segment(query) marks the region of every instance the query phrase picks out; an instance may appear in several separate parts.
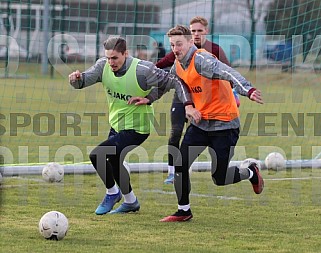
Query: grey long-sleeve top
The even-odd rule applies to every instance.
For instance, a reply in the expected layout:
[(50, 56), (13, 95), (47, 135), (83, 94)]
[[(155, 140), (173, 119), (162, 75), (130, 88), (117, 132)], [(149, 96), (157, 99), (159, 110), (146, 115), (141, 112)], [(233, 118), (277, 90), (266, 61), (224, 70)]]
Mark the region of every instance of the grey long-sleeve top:
[[(187, 104), (192, 104), (191, 98), (187, 87), (176, 76), (156, 67), (152, 62), (140, 60), (137, 66), (136, 70), (136, 74), (138, 83), (142, 90), (147, 90), (153, 87), (157, 87), (161, 94), (170, 89), (175, 89), (178, 96), (182, 103)], [(103, 57), (98, 59), (94, 65), (87, 70), (83, 72), (80, 79), (74, 82), (69, 83), (76, 89), (81, 89), (92, 85), (98, 82), (102, 82), (102, 77), (104, 68), (107, 62), (107, 58)], [(132, 62), (133, 58), (132, 56), (128, 56), (125, 63), (118, 71), (114, 72), (116, 77), (120, 77), (124, 75), (127, 71)], [(146, 96), (150, 101), (154, 101), (160, 98), (157, 92)]]
[[(218, 79), (225, 80), (229, 81), (239, 94), (249, 97), (254, 90), (255, 90), (249, 81), (244, 78), (241, 74), (232, 68), (221, 62), (217, 59), (207, 52), (197, 52), (195, 58), (195, 68), (198, 73), (203, 76), (209, 79)], [(206, 131), (215, 131), (229, 129), (235, 129), (240, 127), (240, 122), (239, 117), (230, 121), (208, 120), (202, 119), (197, 125), (193, 120), (191, 123), (200, 128)], [(192, 46), (184, 58), (180, 63), (184, 70), (188, 67), (197, 48), (196, 46)], [(173, 65), (170, 72), (176, 75), (176, 68), (177, 60)]]
[[(248, 96), (251, 89), (253, 89), (252, 84), (242, 76), (239, 72), (234, 69), (223, 63), (206, 51), (196, 53), (194, 64), (195, 62), (195, 68), (198, 73), (203, 76), (209, 79), (216, 79), (225, 80), (229, 81), (236, 90), (238, 94), (244, 96)], [(191, 62), (193, 56), (198, 47), (192, 46), (184, 58), (180, 63), (183, 69), (187, 69)], [(176, 60), (170, 71), (172, 73), (176, 75)]]

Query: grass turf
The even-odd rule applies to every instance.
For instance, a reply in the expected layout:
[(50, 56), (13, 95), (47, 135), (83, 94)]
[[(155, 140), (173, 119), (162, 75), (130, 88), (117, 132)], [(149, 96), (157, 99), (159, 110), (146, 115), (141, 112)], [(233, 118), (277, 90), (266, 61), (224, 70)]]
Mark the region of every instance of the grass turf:
[[(63, 184), (45, 184), (40, 177), (6, 178), (1, 190), (1, 219), (0, 246), (3, 252), (42, 252), (46, 251), (57, 252), (196, 252), (317, 252), (320, 247), (320, 172), (316, 170), (293, 170), (273, 174), (263, 171), (266, 187), (262, 195), (257, 196), (252, 191), (249, 182), (242, 182), (236, 185), (223, 187), (214, 186), (208, 173), (193, 173), (191, 202), (194, 218), (191, 222), (179, 224), (162, 224), (158, 220), (176, 211), (176, 199), (172, 186), (163, 186), (164, 173), (132, 174), (132, 182), (136, 193), (143, 207), (137, 214), (121, 216), (97, 216), (93, 213), (104, 193), (101, 182), (96, 175), (67, 175)], [(106, 137), (108, 130), (105, 94), (99, 85), (83, 91), (72, 90), (69, 86), (66, 76), (53, 78), (39, 76), (38, 64), (34, 69), (30, 65), (19, 70), (29, 74), (29, 79), (3, 79), (0, 85), (2, 89), (0, 127), (2, 151), (5, 163), (33, 163), (53, 161), (82, 162), (87, 160), (88, 147), (96, 145)], [(269, 152), (280, 149), (288, 159), (312, 158), (321, 151), (319, 147), (320, 139), (318, 113), (320, 100), (317, 92), (321, 77), (313, 73), (299, 71), (292, 74), (281, 74), (279, 70), (269, 69), (248, 72), (239, 70), (264, 93), (265, 105), (257, 105), (241, 97), (241, 110), (242, 132), (234, 159), (241, 160), (247, 157), (254, 157), (262, 160)], [(156, 118), (165, 117), (165, 125), (159, 132), (155, 131), (143, 145), (140, 153), (128, 158), (130, 162), (153, 162), (166, 160), (166, 145), (169, 132), (169, 110), (172, 96), (168, 93), (165, 98), (155, 104)], [(69, 218), (70, 229), (66, 238), (59, 242), (46, 241), (38, 233), (38, 222), (42, 215), (49, 210), (59, 210)], [(70, 125), (80, 115), (80, 134)], [(50, 124), (38, 115), (54, 115)], [(84, 113), (100, 115), (99, 120), (93, 120)], [(84, 70), (80, 65), (69, 68)], [(207, 160), (205, 155), (199, 159)], [(49, 131), (54, 125), (54, 131)]]
[[(132, 184), (141, 204), (141, 210), (136, 213), (124, 215), (108, 215), (98, 216), (93, 213), (105, 192), (97, 175), (66, 175), (63, 183), (52, 184), (46, 183), (38, 176), (19, 178), (6, 178), (1, 189), (2, 195), (0, 245), (3, 252), (93, 252), (258, 252), (317, 252), (321, 245), (320, 238), (321, 234), (320, 187), (321, 174), (319, 170), (306, 169), (271, 173), (263, 170), (266, 185), (262, 195), (255, 195), (250, 184), (247, 180), (237, 184), (221, 187), (214, 186), (208, 172), (192, 172), (192, 182), (191, 205), (194, 217), (192, 221), (183, 223), (162, 223), (158, 220), (174, 212), (177, 208), (176, 199), (172, 185), (163, 185), (164, 173), (150, 173), (132, 174)], [(47, 241), (38, 233), (38, 223), (42, 215), (51, 209), (63, 212), (69, 220), (70, 228), (66, 237), (61, 241)]]
[[(69, 66), (65, 70), (65, 74), (61, 76), (56, 73), (53, 79), (40, 75), (40, 65), (22, 65), (17, 73), (28, 73), (29, 79), (3, 79), (0, 84), (0, 88), (5, 92), (0, 96), (1, 103), (0, 132), (5, 164), (28, 163), (41, 163), (49, 161), (68, 162), (74, 163), (88, 161), (88, 153), (91, 148), (106, 139), (109, 127), (105, 94), (101, 85), (97, 84), (83, 90), (75, 90), (70, 87), (67, 76), (67, 72), (77, 69), (84, 70), (84, 65)], [(235, 160), (242, 160), (249, 156), (262, 160), (272, 151), (279, 151), (288, 159), (311, 159), (321, 152), (319, 145), (320, 141), (320, 113), (318, 113), (321, 97), (319, 91), (320, 75), (310, 72), (299, 70), (294, 73), (281, 73), (279, 69), (258, 69), (254, 71), (238, 70), (258, 88), (262, 90), (265, 104), (260, 106), (245, 97), (241, 97), (241, 134), (238, 144), (239, 149), (235, 155)], [(169, 93), (154, 104), (155, 110), (155, 130), (143, 145), (139, 155), (130, 157), (130, 162), (161, 162), (167, 160), (167, 143), (170, 130), (170, 107), (173, 93)]]

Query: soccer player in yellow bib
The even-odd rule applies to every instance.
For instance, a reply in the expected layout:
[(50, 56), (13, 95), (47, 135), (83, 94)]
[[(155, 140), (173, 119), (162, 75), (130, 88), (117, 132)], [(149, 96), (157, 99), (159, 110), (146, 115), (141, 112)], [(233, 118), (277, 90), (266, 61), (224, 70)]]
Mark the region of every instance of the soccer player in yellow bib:
[[(97, 60), (94, 66), (83, 72), (77, 70), (69, 75), (69, 81), (72, 86), (77, 89), (81, 89), (92, 85), (98, 82), (101, 82), (106, 92), (109, 115), (110, 132), (108, 138), (97, 146), (89, 155), (92, 164), (106, 187), (106, 194), (102, 201), (98, 206), (95, 212), (98, 216), (108, 213), (122, 213), (135, 212), (140, 209), (140, 205), (130, 183), (130, 176), (123, 164), (124, 159), (127, 153), (144, 142), (148, 137), (150, 133), (150, 116), (153, 117), (153, 109), (151, 105), (143, 105), (137, 106), (131, 98), (136, 97), (143, 97), (147, 100), (154, 101), (156, 98), (149, 97), (151, 88), (156, 86), (160, 89), (167, 90), (174, 88), (178, 94), (181, 101), (185, 104), (187, 113), (197, 121), (201, 116), (193, 106), (186, 86), (174, 76), (157, 67), (151, 62), (138, 59), (130, 56), (127, 48), (125, 39), (118, 37), (112, 37), (104, 42), (105, 56)], [(124, 202), (117, 208), (113, 210), (114, 205), (122, 199), (124, 196)]]

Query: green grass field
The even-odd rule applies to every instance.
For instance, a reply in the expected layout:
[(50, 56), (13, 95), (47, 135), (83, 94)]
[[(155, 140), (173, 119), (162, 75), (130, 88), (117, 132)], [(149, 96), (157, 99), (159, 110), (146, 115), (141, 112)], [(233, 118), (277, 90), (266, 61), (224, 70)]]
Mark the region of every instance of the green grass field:
[[(263, 171), (266, 187), (261, 195), (255, 195), (250, 184), (247, 180), (234, 185), (218, 187), (213, 184), (208, 172), (192, 172), (192, 183), (191, 204), (194, 217), (189, 223), (162, 223), (158, 220), (174, 212), (177, 208), (173, 185), (163, 185), (164, 173), (150, 173), (132, 174), (132, 184), (141, 204), (141, 211), (132, 214), (95, 216), (94, 211), (104, 194), (101, 182), (96, 175), (66, 175), (63, 183), (52, 184), (46, 183), (38, 176), (19, 178), (6, 178), (1, 190), (2, 194), (0, 238), (1, 252), (225, 252), (319, 252), (321, 245), (321, 196), (320, 192), (321, 174), (319, 170), (304, 170), (273, 172)], [(67, 216), (70, 226), (67, 236), (61, 241), (46, 241), (38, 231), (38, 223), (42, 215), (51, 210), (58, 210)]]
[[(120, 216), (96, 216), (93, 212), (105, 193), (102, 184), (96, 175), (66, 175), (63, 184), (48, 184), (43, 182), (40, 176), (12, 178), (6, 178), (0, 194), (1, 199), (0, 248), (4, 252), (211, 252), (318, 252), (321, 245), (320, 206), (321, 202), (320, 183), (321, 174), (318, 169), (296, 170), (273, 173), (262, 171), (267, 183), (264, 192), (258, 196), (254, 194), (248, 181), (231, 186), (219, 187), (213, 185), (208, 172), (193, 173), (191, 202), (194, 219), (190, 222), (179, 224), (163, 224), (158, 220), (176, 211), (176, 198), (172, 186), (163, 186), (164, 173), (132, 174), (133, 188), (141, 203), (141, 210), (136, 214)], [(0, 88), (4, 91), (0, 96), (1, 105), (0, 120), (1, 152), (5, 164), (29, 164), (56, 161), (63, 163), (80, 163), (88, 161), (88, 151), (107, 137), (108, 129), (105, 95), (100, 84), (81, 91), (74, 90), (69, 86), (66, 73), (53, 79), (41, 76), (39, 65), (19, 65), (18, 75), (28, 75), (28, 79), (18, 78), (1, 79)], [(313, 159), (320, 151), (320, 77), (311, 71), (298, 70), (294, 73), (281, 73), (279, 69), (270, 68), (249, 72), (243, 68), (238, 70), (264, 93), (265, 105), (258, 105), (245, 98), (241, 98), (241, 111), (242, 131), (233, 161), (252, 157), (262, 160), (272, 151), (280, 151), (288, 159)], [(139, 152), (128, 157), (127, 162), (153, 162), (166, 161), (166, 145), (170, 129), (169, 112), (172, 94), (167, 95), (155, 104), (155, 117), (159, 124)], [(38, 233), (38, 222), (42, 215), (51, 210), (62, 211), (69, 219), (70, 229), (66, 238), (60, 242), (47, 241)], [(84, 71), (84, 66), (68, 66), (65, 72), (78, 68)], [(199, 160), (207, 160), (205, 153)]]
[[(68, 66), (61, 72), (63, 76), (55, 73), (55, 78), (51, 79), (40, 75), (40, 66), (30, 64), (19, 67), (17, 75), (29, 75), (27, 79), (20, 78), (1, 79), (0, 88), (4, 91), (0, 97), (1, 101), (0, 134), (5, 156), (4, 162), (8, 164), (27, 163), (44, 163), (48, 161), (69, 162), (83, 162), (88, 161), (88, 151), (106, 138), (109, 129), (105, 95), (102, 86), (98, 84), (83, 90), (74, 90), (68, 83), (67, 74), (76, 69), (85, 70), (85, 65)], [(249, 156), (262, 160), (273, 150), (277, 150), (284, 154), (287, 159), (310, 159), (316, 156), (321, 150), (319, 146), (321, 133), (319, 108), (321, 97), (319, 90), (320, 76), (312, 71), (298, 70), (294, 73), (281, 73), (280, 69), (275, 68), (252, 71), (244, 69), (237, 69), (258, 88), (262, 90), (265, 101), (265, 105), (259, 105), (242, 96), (240, 111), (241, 115), (242, 129), (235, 160), (242, 160)], [(156, 124), (155, 130), (150, 137), (142, 146), (145, 150), (145, 155), (128, 157), (128, 161), (137, 162), (159, 162), (166, 161), (166, 147), (170, 129), (170, 118), (169, 114), (172, 97), (172, 93), (168, 93), (159, 101), (154, 103)]]

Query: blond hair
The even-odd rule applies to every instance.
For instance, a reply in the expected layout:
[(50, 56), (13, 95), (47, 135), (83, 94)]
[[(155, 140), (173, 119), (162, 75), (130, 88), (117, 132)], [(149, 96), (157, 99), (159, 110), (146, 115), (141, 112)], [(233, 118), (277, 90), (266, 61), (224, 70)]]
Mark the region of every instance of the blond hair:
[(199, 23), (206, 27), (208, 26), (208, 22), (206, 18), (200, 16), (197, 16), (193, 17), (190, 21), (190, 25), (194, 24), (195, 23)]

